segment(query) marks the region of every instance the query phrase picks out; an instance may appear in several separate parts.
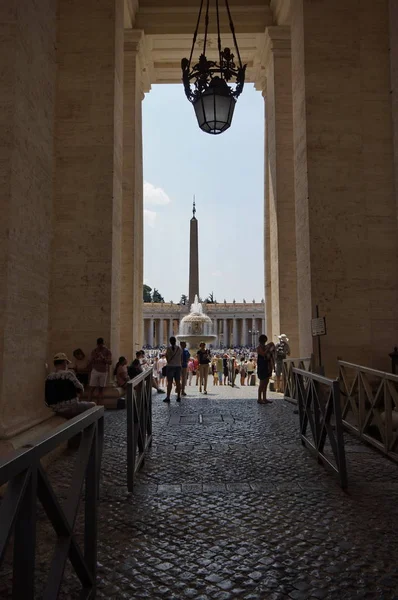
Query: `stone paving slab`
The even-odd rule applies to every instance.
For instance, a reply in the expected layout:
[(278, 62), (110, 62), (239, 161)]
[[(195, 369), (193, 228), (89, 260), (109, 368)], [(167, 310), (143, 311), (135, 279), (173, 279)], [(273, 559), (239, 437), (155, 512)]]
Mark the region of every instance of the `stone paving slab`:
[[(255, 388), (218, 387), (207, 396), (200, 396), (196, 388), (189, 389), (189, 396), (180, 404), (166, 405), (158, 394), (153, 397), (153, 446), (138, 477), (133, 495), (127, 493), (125, 483), (126, 460), (125, 411), (107, 412), (98, 537), (98, 598), (226, 600), (341, 600), (365, 599), (398, 600), (398, 466), (376, 452), (347, 435), (348, 493), (342, 492), (333, 476), (326, 472), (301, 444), (298, 435), (298, 416), (293, 413), (293, 406), (274, 393), (272, 405), (257, 405)], [(50, 476), (60, 496), (64, 498), (73, 463), (73, 455), (68, 455), (51, 467)], [(61, 599), (77, 599), (77, 584), (68, 568)], [(43, 550), (38, 566), (44, 570), (48, 557)], [(77, 529), (82, 531), (83, 515), (79, 513)], [(50, 536), (50, 528), (43, 517), (43, 529)], [(4, 587), (0, 588), (0, 598), (7, 598)]]

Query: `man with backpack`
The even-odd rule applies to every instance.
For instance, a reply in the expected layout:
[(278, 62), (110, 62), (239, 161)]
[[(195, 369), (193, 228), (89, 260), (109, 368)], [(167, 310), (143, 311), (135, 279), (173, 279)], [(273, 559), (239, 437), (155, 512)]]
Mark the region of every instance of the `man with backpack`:
[(289, 340), (285, 334), (282, 334), (278, 336), (279, 341), (276, 345), (276, 349), (275, 356), (276, 358), (275, 363), (276, 385), (276, 392), (284, 393), (283, 370), (283, 361), (290, 355), (290, 351)]

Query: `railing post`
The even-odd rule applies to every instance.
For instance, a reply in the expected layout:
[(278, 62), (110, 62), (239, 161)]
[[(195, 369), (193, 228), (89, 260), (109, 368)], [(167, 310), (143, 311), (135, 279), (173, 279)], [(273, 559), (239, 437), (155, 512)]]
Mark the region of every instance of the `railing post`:
[(344, 491), (347, 487), (347, 471), (344, 444), (344, 433), (342, 419), (340, 395), (340, 384), (339, 380), (335, 380), (332, 385), (332, 390), (334, 406), (335, 426), (337, 445), (338, 464), (341, 486)]
[(98, 481), (99, 477), (98, 460), (98, 422), (96, 423), (86, 472), (85, 495), (85, 520), (84, 543), (84, 557), (89, 571), (92, 577), (92, 582), (94, 591), (96, 587), (97, 553), (97, 536), (98, 514)]
[(134, 396), (133, 384), (129, 383), (127, 387), (127, 416), (126, 414), (127, 422), (127, 483), (128, 491), (133, 492), (134, 468), (135, 470), (134, 457), (134, 437), (133, 433), (134, 425), (134, 408), (133, 404)]
[(13, 573), (13, 600), (34, 600), (34, 595), (36, 531), (36, 508), (37, 486), (37, 468), (39, 464), (35, 461), (26, 475), (29, 479), (24, 491), (15, 525), (14, 532)]

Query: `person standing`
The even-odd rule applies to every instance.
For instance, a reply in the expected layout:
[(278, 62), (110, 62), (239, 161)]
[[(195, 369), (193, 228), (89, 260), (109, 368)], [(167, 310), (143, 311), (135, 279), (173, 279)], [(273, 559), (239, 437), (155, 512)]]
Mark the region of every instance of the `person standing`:
[(167, 389), (167, 396), (163, 401), (170, 404), (170, 396), (174, 379), (175, 382), (177, 396), (176, 401), (181, 402), (181, 375), (182, 355), (182, 351), (181, 347), (176, 345), (176, 339), (173, 335), (170, 339), (170, 345), (167, 349), (166, 354), (167, 365), (166, 367)]
[(245, 385), (245, 381), (247, 374), (247, 369), (245, 361), (243, 356), (241, 356), (239, 367), (240, 378), (240, 382), (241, 386), (244, 386)]
[(271, 377), (274, 366), (274, 357), (275, 345), (272, 343), (267, 345), (267, 336), (263, 334), (259, 336), (259, 344), (257, 348), (257, 353), (258, 357), (257, 362), (257, 372), (259, 380), (260, 380), (258, 392), (258, 404), (269, 404), (273, 402), (267, 398), (266, 394), (269, 378)]
[(276, 392), (284, 393), (283, 368), (283, 361), (290, 355), (290, 351), (289, 340), (285, 334), (278, 335), (279, 340), (275, 347), (275, 354), (276, 358), (275, 363), (276, 385)]
[(95, 389), (98, 389), (98, 401), (102, 401), (104, 388), (106, 387), (109, 367), (112, 363), (112, 356), (111, 351), (104, 345), (104, 341), (101, 337), (97, 339), (97, 346), (91, 353), (90, 364), (91, 370), (89, 386), (90, 385), (88, 400), (91, 401)]
[(192, 356), (189, 360), (188, 365), (188, 385), (191, 386), (192, 378), (195, 372), (195, 363), (193, 358)]
[(164, 354), (161, 354), (160, 358), (159, 358), (157, 366), (158, 372), (158, 380), (160, 385), (164, 385), (164, 378), (165, 380), (164, 369), (166, 368), (167, 362)]
[(181, 341), (180, 345), (182, 352), (182, 357), (181, 368), (182, 366), (181, 375), (181, 396), (186, 396), (187, 395), (185, 391), (187, 380), (188, 365), (190, 357), (190, 353), (186, 347), (186, 341)]
[(254, 383), (252, 383), (252, 376), (255, 370), (255, 364), (252, 358), (253, 357), (250, 357), (248, 362), (247, 363), (247, 369), (248, 381), (248, 385), (255, 385), (255, 380), (254, 378)]
[(217, 358), (217, 363), (216, 361), (217, 371), (218, 375), (219, 385), (223, 385), (223, 358), (218, 353)]
[(206, 344), (203, 342), (201, 342), (197, 354), (199, 365), (199, 392), (201, 393), (203, 387), (203, 393), (207, 395), (207, 383), (208, 379), (209, 365), (211, 358), (210, 351), (206, 348)]

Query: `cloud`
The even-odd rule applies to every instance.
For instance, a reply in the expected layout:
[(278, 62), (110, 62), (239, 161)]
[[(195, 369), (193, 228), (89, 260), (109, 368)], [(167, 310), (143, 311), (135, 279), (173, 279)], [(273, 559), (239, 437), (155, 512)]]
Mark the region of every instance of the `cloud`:
[(222, 275), (221, 271), (218, 270), (212, 273), (213, 278), (214, 277), (221, 277)]
[(162, 206), (170, 204), (171, 200), (167, 194), (162, 188), (156, 187), (152, 184), (144, 181), (144, 202), (145, 206)]
[(145, 224), (152, 228), (154, 228), (156, 224), (157, 213), (155, 211), (147, 210), (149, 209), (144, 209), (144, 220)]

